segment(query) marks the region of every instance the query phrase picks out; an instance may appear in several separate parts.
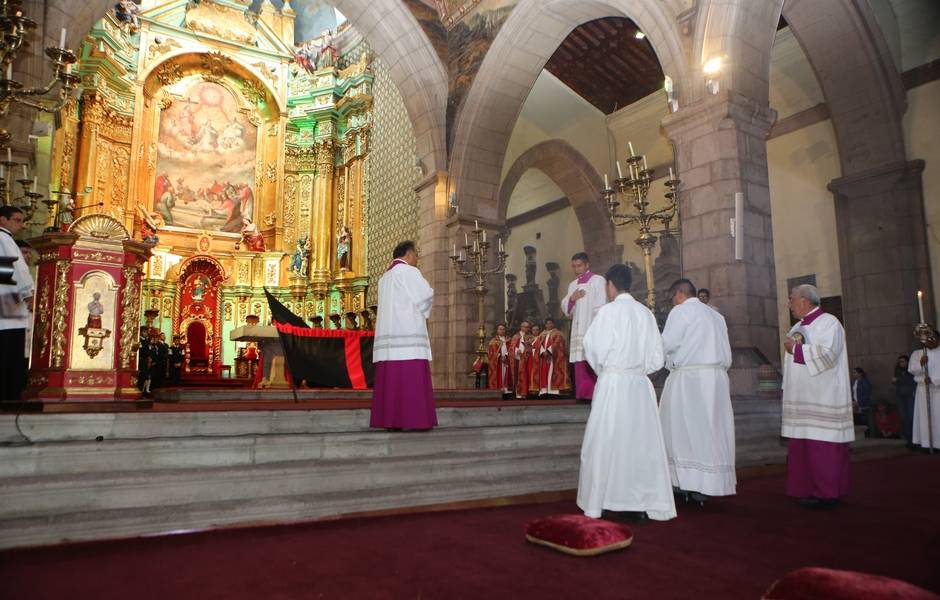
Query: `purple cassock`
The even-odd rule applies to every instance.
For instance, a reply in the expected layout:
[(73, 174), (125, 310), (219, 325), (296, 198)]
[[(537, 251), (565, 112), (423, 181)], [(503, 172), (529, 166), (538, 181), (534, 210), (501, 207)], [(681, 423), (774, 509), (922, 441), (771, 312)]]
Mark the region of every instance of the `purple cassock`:
[[(597, 376), (586, 360), (580, 360), (572, 363), (574, 370), (574, 376), (575, 398), (579, 400), (592, 400)], [(587, 283), (594, 274), (589, 270), (578, 277), (577, 284), (582, 285)], [(568, 314), (572, 312), (575, 302), (569, 299), (568, 308)]]
[[(786, 485), (787, 496), (803, 498), (838, 499), (847, 496), (849, 491), (849, 443), (800, 438), (788, 438), (788, 473)], [(793, 365), (806, 365), (802, 344), (796, 344), (793, 350)], [(800, 326), (808, 326), (825, 313), (817, 308), (804, 317), (800, 322)]]
[[(377, 428), (412, 429), (418, 430), (429, 429), (437, 425), (429, 359), (414, 356), (430, 357), (425, 320), (430, 311), (430, 296), (417, 306), (410, 292), (434, 294), (418, 271), (397, 258), (379, 281), (379, 312), (376, 324), (376, 346), (406, 347), (392, 352), (386, 350), (374, 361), (374, 382), (370, 426)], [(413, 351), (408, 349), (410, 338), (422, 338), (423, 347)]]

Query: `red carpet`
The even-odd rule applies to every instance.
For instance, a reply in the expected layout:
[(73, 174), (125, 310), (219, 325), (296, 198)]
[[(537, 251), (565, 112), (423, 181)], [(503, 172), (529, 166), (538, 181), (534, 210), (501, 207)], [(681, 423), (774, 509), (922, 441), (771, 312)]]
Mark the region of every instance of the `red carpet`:
[(783, 495), (784, 481), (780, 474), (740, 481), (738, 497), (714, 500), (705, 508), (680, 506), (678, 520), (632, 524), (636, 540), (631, 548), (593, 558), (576, 558), (523, 542), (523, 528), (529, 519), (576, 510), (570, 502), (339, 521), (290, 526), (245, 529), (147, 539), (71, 545), (0, 553), (0, 599), (75, 599), (303, 599), (608, 598), (757, 599), (778, 577), (800, 566), (819, 566), (855, 570), (897, 578), (940, 592), (940, 457), (914, 455), (852, 464), (852, 495), (846, 505), (826, 513), (805, 510)]

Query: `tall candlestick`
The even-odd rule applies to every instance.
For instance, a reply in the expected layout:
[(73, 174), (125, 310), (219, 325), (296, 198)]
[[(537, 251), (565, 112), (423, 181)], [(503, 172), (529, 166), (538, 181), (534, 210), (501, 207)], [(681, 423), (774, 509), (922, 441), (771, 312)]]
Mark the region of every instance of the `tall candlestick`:
[(608, 180), (608, 176), (605, 172), (604, 177), (604, 188), (605, 190), (609, 190), (610, 188)]
[(634, 157), (635, 155), (634, 149), (632, 145), (632, 141), (628, 141), (628, 147), (631, 157)]
[(925, 323), (923, 304), (923, 293), (922, 289), (917, 291), (917, 296), (919, 312), (919, 323)]
[(669, 170), (669, 179), (670, 181), (675, 180), (674, 172), (672, 167), (670, 167)]
[(618, 179), (623, 179), (623, 176), (621, 166), (619, 162), (620, 161), (616, 161), (616, 166), (618, 175)]
[(66, 39), (67, 35), (67, 30), (66, 28), (62, 28), (60, 33), (59, 48), (65, 48)]

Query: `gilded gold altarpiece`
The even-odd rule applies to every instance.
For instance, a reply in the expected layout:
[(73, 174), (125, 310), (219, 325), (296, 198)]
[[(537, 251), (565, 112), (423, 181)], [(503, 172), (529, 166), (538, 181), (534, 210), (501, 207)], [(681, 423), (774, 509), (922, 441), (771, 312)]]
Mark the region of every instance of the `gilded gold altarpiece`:
[[(76, 207), (73, 217), (99, 212), (113, 216), (139, 239), (149, 234), (147, 223), (157, 225), (151, 256), (141, 287), (141, 323), (148, 309), (151, 323), (170, 337), (185, 331), (193, 319), (205, 319), (215, 362), (231, 364), (236, 349), (227, 334), (253, 314), (267, 322), (264, 286), (307, 320), (319, 315), (329, 327), (331, 315), (365, 310), (367, 239), (363, 221), (368, 186), (366, 163), (370, 144), (373, 76), (368, 52), (344, 69), (325, 65), (308, 71), (294, 61), (294, 15), (289, 7), (276, 13), (267, 2), (258, 15), (236, 0), (174, 1), (145, 4), (137, 32), (124, 27), (109, 13), (83, 39), (80, 52), (81, 96), (61, 113), (54, 143), (51, 189), (71, 193)], [(214, 294), (193, 295), (202, 280), (219, 283)], [(263, 237), (263, 246), (242, 242), (245, 227)], [(203, 299), (211, 299), (215, 306), (196, 306)], [(218, 273), (207, 273), (205, 265), (217, 265)]]

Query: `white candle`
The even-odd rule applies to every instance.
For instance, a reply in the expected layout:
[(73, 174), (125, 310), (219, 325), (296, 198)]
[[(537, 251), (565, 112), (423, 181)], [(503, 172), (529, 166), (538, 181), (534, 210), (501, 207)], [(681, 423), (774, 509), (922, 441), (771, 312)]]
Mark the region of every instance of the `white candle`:
[(66, 69), (65, 70), (66, 74), (71, 74), (73, 65), (71, 63), (66, 65)]
[(8, 147), (7, 150), (7, 160), (8, 162), (12, 162), (12, 152), (11, 148)]
[(455, 205), (455, 215), (459, 214), (459, 205)]
[(35, 175), (32, 180), (32, 190), (31, 190), (34, 194), (37, 190), (37, 179)]
[(482, 233), (482, 240), (485, 244), (486, 240), (486, 233), (485, 229)]
[(643, 166), (644, 170), (648, 170), (647, 160), (645, 155), (644, 154), (643, 161)]
[(469, 244), (468, 237), (466, 232), (464, 232), (465, 242), (464, 246), (469, 246)]
[(604, 189), (606, 190), (610, 189), (608, 178), (608, 176), (605, 172), (604, 177)]
[(480, 229), (479, 228), (478, 222), (476, 219), (475, 222), (475, 231)]
[(62, 28), (60, 33), (59, 48), (65, 48), (66, 39), (67, 35), (67, 30), (66, 28)]
[(23, 166), (22, 164), (23, 178), (24, 179), (28, 179), (28, 175), (27, 166), (25, 163)]
[(631, 157), (634, 157), (635, 155), (634, 149), (632, 145), (632, 141), (628, 141), (628, 146), (630, 153)]
[(458, 261), (463, 261), (464, 259), (462, 249), (459, 253), (459, 256)]
[(616, 160), (616, 166), (618, 175), (618, 179), (623, 179), (622, 168), (621, 170), (621, 165), (618, 160), (617, 162)]
[(923, 291), (918, 289), (917, 296), (919, 312), (919, 323), (925, 323), (923, 304)]
[(457, 244), (453, 244), (452, 255), (453, 256), (457, 256), (456, 245)]
[(12, 63), (10, 63), (7, 65), (5, 78), (8, 80), (12, 80)]
[(674, 172), (672, 167), (670, 167), (669, 170), (669, 179), (671, 180), (675, 180)]
[(503, 249), (503, 245), (502, 240), (501, 238), (498, 238), (498, 245), (500, 253), (502, 253)]

